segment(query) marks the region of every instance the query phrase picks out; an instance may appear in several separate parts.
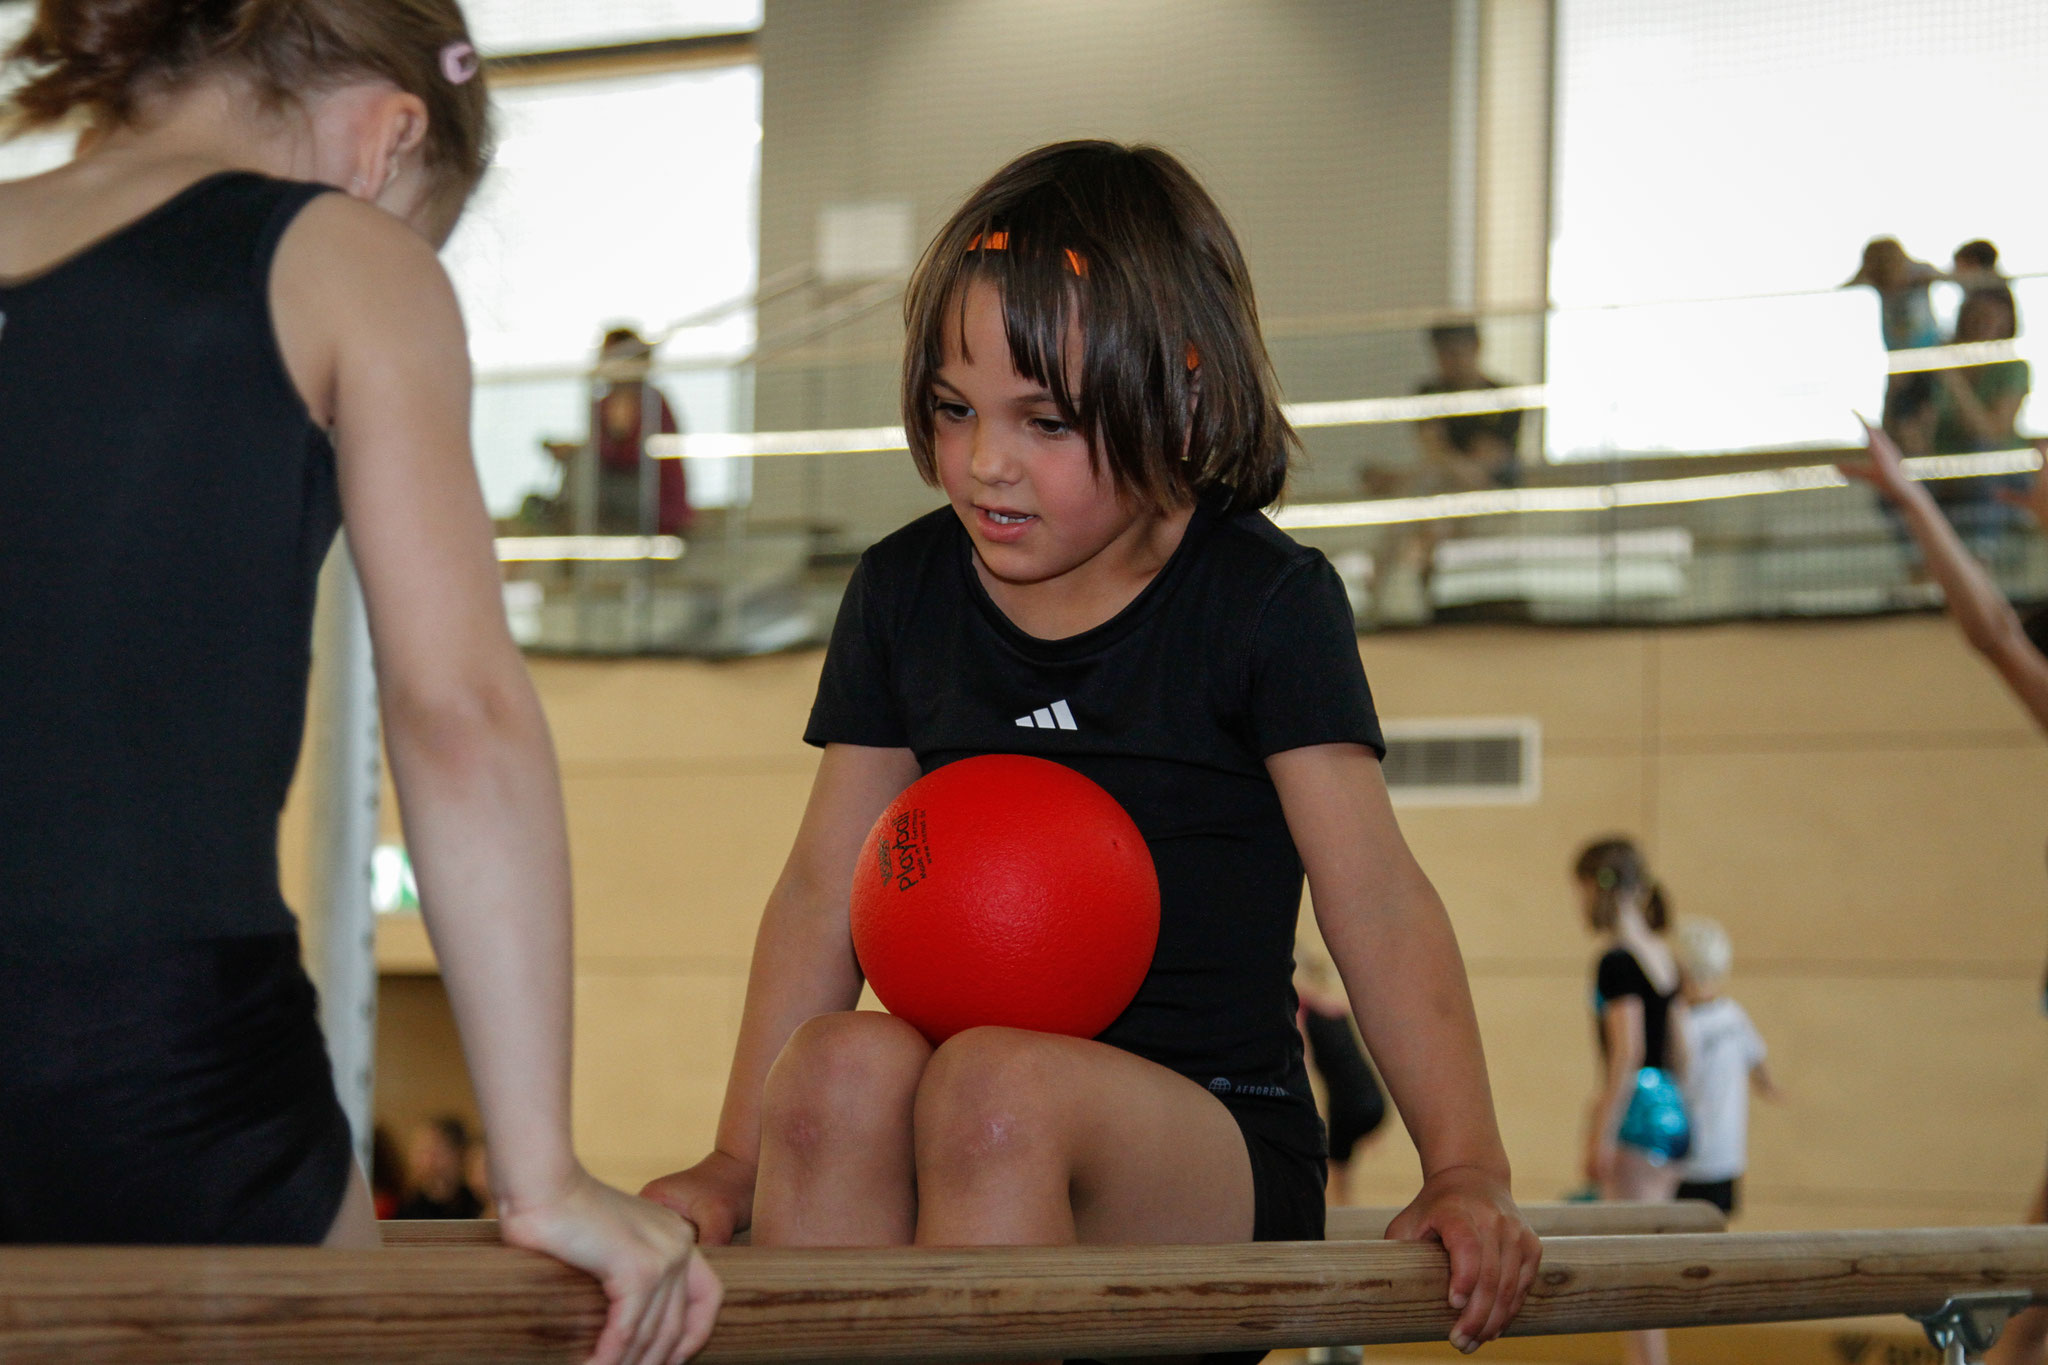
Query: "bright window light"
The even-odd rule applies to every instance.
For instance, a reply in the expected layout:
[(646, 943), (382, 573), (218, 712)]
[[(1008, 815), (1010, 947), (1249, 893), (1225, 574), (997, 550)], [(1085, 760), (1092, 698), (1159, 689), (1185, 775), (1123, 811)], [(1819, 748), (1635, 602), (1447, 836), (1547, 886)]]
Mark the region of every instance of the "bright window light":
[(763, 0), (606, 0), (602, 5), (583, 0), (467, 0), (464, 8), (477, 43), (488, 53), (512, 53), (574, 49), (677, 37), (758, 30), (762, 22)]
[[(487, 500), (497, 516), (516, 511), (525, 494), (553, 492), (560, 474), (540, 441), (582, 441), (588, 426), (589, 385), (576, 374), (592, 365), (603, 330), (624, 323), (656, 337), (672, 324), (750, 295), (757, 276), (755, 225), (758, 197), (760, 80), (757, 66), (741, 65), (501, 89), (498, 94), (501, 154), (445, 255), (464, 305), (480, 377), (474, 437)], [(656, 375), (686, 430), (729, 431), (751, 424), (739, 371), (712, 366)], [(746, 352), (754, 337), (754, 312), (747, 306), (677, 332), (660, 347), (659, 361), (703, 364)], [(712, 507), (744, 500), (750, 484), (744, 463), (695, 461), (689, 471), (692, 503)], [(505, 372), (537, 369), (551, 377), (523, 377)]]
[[(2027, 130), (2048, 126), (2048, 7), (2031, 0), (1861, 0), (1855, 5), (1787, 5), (1778, 0), (1560, 0), (1551, 294), (1559, 309), (1548, 329), (1549, 456), (1566, 460), (1634, 453), (1753, 450), (1856, 438), (1849, 410), (1878, 411), (1885, 369), (1874, 293), (1834, 289), (1854, 273), (1870, 236), (1896, 235), (1912, 255), (1945, 268), (1956, 245), (1981, 236), (1996, 242), (2009, 272), (2048, 271), (2048, 185), (2024, 156)], [(2024, 320), (2048, 324), (2048, 298), (2030, 281), (2018, 291)], [(2022, 337), (2021, 351), (2042, 383), (2047, 352)], [(1605, 305), (1660, 304), (1606, 312)]]

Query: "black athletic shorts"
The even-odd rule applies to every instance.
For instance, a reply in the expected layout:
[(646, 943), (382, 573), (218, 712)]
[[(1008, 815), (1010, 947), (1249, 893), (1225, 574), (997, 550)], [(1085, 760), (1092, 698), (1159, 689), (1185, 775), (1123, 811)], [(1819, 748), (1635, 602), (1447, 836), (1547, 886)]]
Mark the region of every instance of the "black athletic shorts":
[(1725, 1180), (1710, 1182), (1682, 1182), (1673, 1197), (1683, 1200), (1703, 1200), (1714, 1204), (1726, 1215), (1733, 1216), (1739, 1204), (1739, 1176)]
[[(1321, 1241), (1325, 1234), (1327, 1166), (1324, 1156), (1301, 1151), (1265, 1133), (1260, 1113), (1231, 1108), (1246, 1143), (1254, 1184), (1254, 1241)], [(1199, 1357), (1204, 1365), (1254, 1365), (1265, 1357), (1266, 1351), (1215, 1353)], [(1068, 1361), (1065, 1365), (1103, 1365), (1095, 1361)]]
[(301, 966), (296, 933), (143, 945), (62, 960), (0, 963), (0, 1243), (314, 1244), (328, 1235), (347, 1185), (352, 1160), (350, 1132), (334, 1092), (313, 989)]

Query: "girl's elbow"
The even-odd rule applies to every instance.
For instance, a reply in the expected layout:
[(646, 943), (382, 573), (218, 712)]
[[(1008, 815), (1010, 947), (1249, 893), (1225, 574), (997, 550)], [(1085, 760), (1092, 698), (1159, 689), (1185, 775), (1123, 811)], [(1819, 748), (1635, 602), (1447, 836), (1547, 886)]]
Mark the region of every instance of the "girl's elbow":
[(491, 679), (469, 679), (430, 689), (407, 687), (387, 688), (381, 701), (387, 744), (396, 763), (465, 769), (484, 763), (493, 756), (538, 741), (545, 743), (545, 726), (529, 687), (506, 685)]

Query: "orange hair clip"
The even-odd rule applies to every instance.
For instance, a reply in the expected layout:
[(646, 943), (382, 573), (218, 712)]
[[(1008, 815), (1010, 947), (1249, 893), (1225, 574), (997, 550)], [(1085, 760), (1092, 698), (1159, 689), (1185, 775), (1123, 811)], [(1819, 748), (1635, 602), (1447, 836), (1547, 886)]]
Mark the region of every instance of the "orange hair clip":
[[(966, 249), (970, 251), (983, 250), (1001, 251), (1007, 249), (1009, 234), (1004, 230), (997, 230), (984, 234), (978, 233), (970, 239)], [(1077, 276), (1086, 278), (1088, 271), (1086, 259), (1073, 249), (1066, 249), (1065, 254), (1069, 266)]]
[[(971, 238), (965, 249), (970, 252), (981, 250), (1000, 251), (1008, 248), (1009, 233), (1005, 230), (992, 230), (985, 234), (977, 233)], [(1065, 252), (1069, 266), (1077, 276), (1085, 278), (1088, 274), (1087, 259), (1069, 247)], [(1186, 345), (1185, 356), (1186, 368), (1192, 371), (1199, 367), (1199, 353), (1193, 342)]]

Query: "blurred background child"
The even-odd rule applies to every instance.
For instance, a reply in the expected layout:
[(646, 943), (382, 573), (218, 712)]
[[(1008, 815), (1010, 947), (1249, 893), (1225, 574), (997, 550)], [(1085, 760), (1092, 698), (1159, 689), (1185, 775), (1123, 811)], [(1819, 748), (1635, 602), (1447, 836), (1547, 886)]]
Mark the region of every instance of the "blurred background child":
[(1746, 1168), (1749, 1089), (1768, 1099), (1782, 1098), (1767, 1069), (1765, 1044), (1742, 1005), (1723, 992), (1733, 959), (1729, 937), (1721, 925), (1708, 919), (1688, 919), (1675, 932), (1675, 952), (1681, 975), (1688, 1060), (1683, 1087), (1692, 1133), (1692, 1146), (1677, 1193), (1679, 1198), (1708, 1200), (1732, 1216), (1739, 1204), (1739, 1182)]

